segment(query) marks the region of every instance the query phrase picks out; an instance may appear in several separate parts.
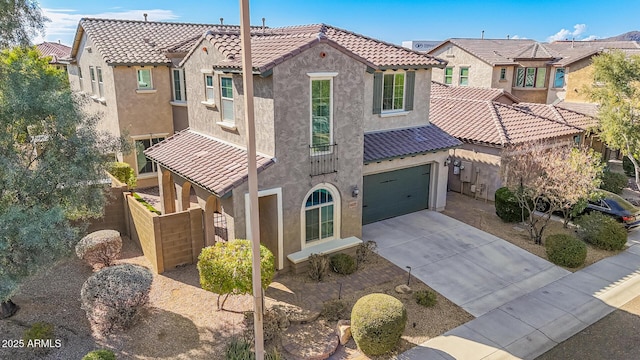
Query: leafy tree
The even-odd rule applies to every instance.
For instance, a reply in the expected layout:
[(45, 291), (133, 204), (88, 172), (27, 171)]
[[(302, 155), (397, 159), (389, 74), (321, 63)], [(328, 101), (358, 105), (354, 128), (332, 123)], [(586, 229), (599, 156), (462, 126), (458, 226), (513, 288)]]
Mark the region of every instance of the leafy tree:
[(111, 146), (109, 140), (96, 132), (95, 119), (86, 116), (81, 110), (80, 100), (71, 92), (65, 73), (50, 66), (35, 48), (15, 48), (0, 51), (0, 281), (0, 299), (2, 306), (0, 318), (12, 315), (17, 309), (10, 300), (22, 281), (44, 268), (50, 267), (55, 261), (70, 253), (78, 239), (82, 219), (101, 216), (104, 205), (104, 188), (97, 184), (105, 178), (105, 172), (108, 162), (102, 151)]
[[(528, 215), (525, 221), (528, 226), (530, 237), (537, 244), (542, 244), (543, 233), (553, 212), (558, 211), (565, 212), (565, 223), (567, 222), (572, 208), (588, 197), (593, 190), (597, 188), (600, 182), (599, 175), (603, 169), (598, 154), (589, 149), (583, 148), (576, 148), (564, 143), (530, 142), (506, 148), (501, 155), (502, 166), (503, 184), (511, 190), (522, 208), (527, 210)], [(543, 211), (541, 215), (534, 214), (536, 210)], [(539, 204), (548, 204), (545, 210)]]
[(30, 44), (30, 39), (39, 33), (44, 34), (44, 23), (49, 20), (43, 16), (37, 1), (27, 0), (0, 0), (0, 48), (7, 48), (14, 45), (26, 46)]
[(586, 89), (592, 100), (599, 104), (598, 116), (600, 137), (611, 149), (619, 149), (633, 164), (635, 171), (635, 181), (640, 187), (640, 55), (628, 56), (622, 51), (615, 51), (594, 57), (593, 61), (595, 86)]

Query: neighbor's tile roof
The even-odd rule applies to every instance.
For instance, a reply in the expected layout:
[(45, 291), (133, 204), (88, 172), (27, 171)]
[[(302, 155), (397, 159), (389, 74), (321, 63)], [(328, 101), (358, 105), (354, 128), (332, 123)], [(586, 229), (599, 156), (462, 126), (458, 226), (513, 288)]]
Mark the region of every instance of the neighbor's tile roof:
[[(276, 65), (318, 43), (324, 42), (344, 51), (351, 56), (375, 69), (394, 69), (406, 67), (418, 68), (442, 67), (447, 63), (428, 54), (418, 52), (328, 25), (324, 24), (315, 24), (277, 28), (267, 28), (263, 30), (252, 32), (252, 56), (253, 68), (261, 72), (267, 71)], [(222, 31), (212, 30), (206, 35), (206, 39), (225, 56), (225, 60), (213, 65), (222, 68), (241, 69), (241, 55), (239, 31)]]
[(448, 96), (431, 95), (430, 121), (451, 135), (463, 141), (475, 143), (482, 143), (500, 146), (530, 141), (578, 134), (594, 123), (594, 119), (588, 116), (550, 105), (527, 103), (517, 103), (509, 105), (485, 99), (484, 100), (446, 97)]
[(381, 160), (413, 155), (457, 147), (463, 145), (460, 141), (451, 136), (435, 125), (432, 124), (424, 126), (367, 133), (364, 134), (364, 163), (368, 163)]
[(570, 110), (574, 112), (590, 116), (596, 118), (598, 111), (598, 105), (590, 103), (582, 103), (562, 101), (555, 105), (563, 109)]
[(493, 66), (500, 65), (514, 65), (518, 63), (513, 60), (516, 55), (521, 54), (531, 48), (536, 42), (529, 39), (475, 39), (451, 38), (434, 48), (428, 53), (432, 53), (443, 45), (449, 42), (466, 51)]
[[(247, 169), (247, 154), (246, 150), (211, 137), (187, 129), (178, 133), (151, 147), (144, 151), (145, 155), (165, 168), (195, 184), (219, 196), (223, 196), (234, 188), (245, 182), (248, 176)], [(274, 163), (273, 159), (260, 155), (256, 156), (258, 173)]]
[(52, 42), (45, 42), (36, 45), (36, 47), (40, 53), (44, 56), (52, 56), (50, 63), (57, 63), (58, 59), (65, 58), (69, 57), (71, 53), (71, 48), (63, 44)]
[(471, 100), (483, 100), (496, 101), (502, 97), (506, 97), (514, 102), (520, 102), (520, 100), (515, 96), (503, 89), (460, 86), (448, 86), (440, 82), (432, 81), (431, 84), (431, 96), (435, 96), (447, 98), (451, 98)]

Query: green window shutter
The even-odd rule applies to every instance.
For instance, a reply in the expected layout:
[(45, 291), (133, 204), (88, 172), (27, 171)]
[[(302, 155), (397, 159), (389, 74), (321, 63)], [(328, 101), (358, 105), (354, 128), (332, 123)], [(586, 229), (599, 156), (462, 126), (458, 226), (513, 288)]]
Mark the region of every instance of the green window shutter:
[(380, 114), (382, 109), (382, 96), (383, 76), (383, 72), (374, 72), (373, 97), (373, 114)]
[(409, 111), (413, 110), (414, 99), (415, 79), (415, 71), (406, 71), (405, 94), (405, 101), (404, 110)]

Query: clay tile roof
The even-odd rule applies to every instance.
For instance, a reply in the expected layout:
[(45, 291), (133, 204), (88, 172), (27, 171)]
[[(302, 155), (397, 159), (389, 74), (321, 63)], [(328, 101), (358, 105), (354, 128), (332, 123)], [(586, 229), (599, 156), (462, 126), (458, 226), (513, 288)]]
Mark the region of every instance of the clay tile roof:
[[(267, 71), (283, 61), (320, 42), (325, 42), (343, 51), (374, 69), (443, 67), (446, 62), (427, 54), (418, 52), (324, 24), (308, 25), (274, 28), (252, 31), (252, 53), (253, 67), (261, 72)], [(221, 32), (217, 31), (210, 31), (206, 36), (207, 40), (227, 58), (215, 66), (223, 68), (241, 68), (240, 40), (238, 31)]]
[(451, 135), (463, 141), (501, 146), (535, 140), (552, 138), (578, 134), (582, 133), (588, 125), (593, 122), (593, 118), (564, 109), (559, 109), (552, 105), (524, 103), (505, 104), (485, 99), (476, 99), (454, 98), (436, 94), (431, 96), (430, 121)]
[(439, 82), (433, 81), (431, 83), (431, 96), (471, 100), (481, 100), (496, 101), (504, 97), (505, 97), (513, 102), (520, 102), (520, 100), (515, 96), (503, 89), (487, 88), (460, 86), (448, 86)]
[(71, 48), (63, 44), (52, 42), (45, 42), (36, 45), (36, 47), (40, 53), (44, 56), (49, 56), (53, 59), (49, 63), (57, 63), (59, 59), (66, 58), (70, 56), (71, 52)]
[[(159, 164), (191, 182), (221, 197), (247, 180), (247, 150), (188, 129), (177, 133), (161, 142), (149, 148), (144, 152), (146, 156)], [(274, 163), (273, 159), (258, 154), (256, 159), (259, 173)]]
[(445, 41), (430, 51), (431, 54), (445, 44), (449, 42), (464, 50), (493, 66), (500, 65), (513, 65), (518, 64), (513, 60), (515, 55), (524, 52), (537, 42), (533, 40), (527, 39), (475, 39), (453, 38)]
[(387, 159), (413, 155), (434, 151), (447, 149), (457, 147), (463, 145), (460, 141), (451, 136), (435, 125), (432, 124), (424, 126), (367, 133), (364, 136), (364, 163), (367, 163)]
[(578, 103), (572, 102), (562, 101), (555, 105), (560, 108), (572, 111), (576, 113), (587, 115), (596, 118), (598, 111), (598, 105), (589, 103)]
[[(193, 45), (205, 31), (217, 26), (226, 28), (231, 26), (144, 21), (84, 18), (80, 20), (72, 52), (72, 57), (77, 54), (79, 44), (82, 31), (86, 32), (105, 61), (110, 65), (124, 64), (168, 64), (172, 62), (164, 53), (173, 49), (184, 50), (185, 46)], [(187, 44), (180, 48), (180, 44)]]

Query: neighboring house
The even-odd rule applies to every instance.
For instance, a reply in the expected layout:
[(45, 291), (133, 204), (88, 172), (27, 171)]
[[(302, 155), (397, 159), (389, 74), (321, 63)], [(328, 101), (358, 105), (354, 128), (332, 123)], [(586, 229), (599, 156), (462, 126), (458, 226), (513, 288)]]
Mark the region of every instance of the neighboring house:
[[(255, 100), (260, 226), (261, 241), (276, 255), (276, 267), (300, 270), (310, 253), (350, 250), (361, 242), (363, 224), (424, 209), (442, 210), (446, 202), (447, 170), (444, 164), (449, 150), (462, 144), (429, 122), (429, 92), (432, 68), (443, 67), (446, 63), (434, 57), (323, 24), (253, 30), (251, 41)], [(240, 41), (238, 30), (221, 31), (214, 29), (206, 34), (182, 61), (188, 92), (189, 129), (178, 133), (145, 151), (146, 156), (158, 163), (164, 213), (174, 212), (176, 196), (179, 211), (189, 207), (189, 195), (194, 192), (205, 213), (206, 245), (218, 240), (250, 237), (247, 227), (248, 209), (247, 164)]]
[(217, 25), (154, 22), (149, 21), (117, 20), (84, 18), (80, 20), (72, 48), (68, 72), (72, 89), (86, 94), (93, 101), (88, 101), (87, 112), (101, 115), (97, 128), (117, 136), (125, 134), (136, 146), (132, 154), (118, 155), (118, 159), (128, 163), (134, 168), (138, 177), (137, 186), (142, 187), (157, 185), (157, 166), (143, 155), (143, 150), (188, 126), (185, 84), (182, 69), (177, 65), (204, 32)]
[(584, 102), (588, 101), (580, 92), (583, 85), (591, 85), (591, 73), (585, 70), (591, 63), (591, 57), (606, 49), (638, 49), (638, 43), (634, 41), (617, 41), (613, 42), (593, 41), (565, 41), (550, 43), (541, 43), (528, 39), (465, 39), (451, 38), (433, 48), (428, 53), (448, 61), (446, 68), (434, 70), (433, 79), (448, 85), (504, 89), (526, 102), (545, 103), (556, 103), (565, 99), (570, 102)]
[(432, 49), (436, 46), (440, 44), (442, 41), (427, 41), (424, 40), (420, 41), (404, 41), (402, 42), (402, 46), (409, 49), (421, 52), (427, 52)]
[[(503, 148), (529, 141), (542, 140), (563, 143), (584, 143), (586, 130), (594, 125), (594, 119), (586, 115), (552, 105), (518, 102), (518, 99), (501, 89), (495, 89), (464, 87), (453, 87), (433, 81), (431, 88), (431, 106), (430, 119), (432, 123), (463, 142), (463, 147), (450, 151), (449, 188), (454, 191), (493, 201), (495, 192), (502, 184), (500, 173), (500, 156)], [(588, 137), (589, 142), (594, 141)]]
[(62, 70), (67, 71), (68, 59), (71, 53), (71, 48), (63, 44), (54, 42), (44, 42), (36, 45), (37, 50), (41, 53), (43, 57), (50, 57), (49, 63), (57, 68)]

